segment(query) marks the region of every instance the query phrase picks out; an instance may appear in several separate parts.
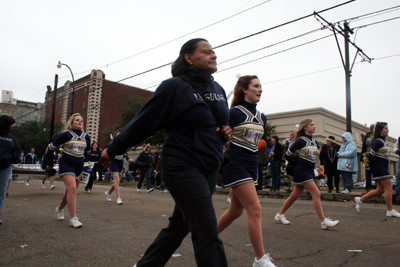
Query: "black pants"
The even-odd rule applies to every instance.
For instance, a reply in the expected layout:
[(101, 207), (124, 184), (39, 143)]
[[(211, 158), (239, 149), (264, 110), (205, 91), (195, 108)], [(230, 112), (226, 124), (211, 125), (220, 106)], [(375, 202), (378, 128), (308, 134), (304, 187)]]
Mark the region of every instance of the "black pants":
[(99, 181), (100, 181), (104, 180), (102, 179), (103, 165), (100, 163), (98, 163), (97, 169)]
[(327, 176), (327, 180), (328, 188), (329, 190), (333, 190), (333, 177), (334, 179), (334, 184), (336, 188), (336, 190), (339, 190), (340, 178), (340, 171), (339, 171), (335, 168), (332, 166), (325, 165), (325, 173)]
[(91, 190), (93, 186), (93, 182), (96, 178), (96, 174), (98, 166), (98, 165), (99, 164), (95, 163), (90, 174), (88, 183), (87, 184), (85, 188), (85, 190), (91, 189), (89, 190)]
[(223, 267), (228, 266), (224, 248), (222, 242), (218, 236), (217, 221), (212, 201), (212, 194), (215, 189), (218, 173), (207, 175), (203, 174), (200, 170), (184, 160), (173, 156), (163, 155), (160, 164), (162, 165), (163, 177), (167, 188), (175, 202), (174, 210), (167, 228), (162, 229), (160, 233), (147, 250), (144, 255), (137, 264), (138, 267), (154, 267), (165, 266), (172, 255), (181, 244), (182, 240), (187, 236), (190, 231), (192, 240), (197, 266), (202, 267)]
[(263, 168), (265, 164), (258, 164), (258, 184), (256, 186), (256, 190), (262, 190), (263, 188)]

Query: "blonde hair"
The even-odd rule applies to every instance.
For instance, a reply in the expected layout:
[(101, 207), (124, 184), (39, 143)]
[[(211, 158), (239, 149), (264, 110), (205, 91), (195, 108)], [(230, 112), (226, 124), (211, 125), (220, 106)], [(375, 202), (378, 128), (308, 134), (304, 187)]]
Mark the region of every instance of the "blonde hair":
[(143, 148), (143, 152), (144, 151), (148, 150), (146, 149), (150, 147), (151, 149), (151, 145), (150, 144), (145, 144), (147, 145)]
[(297, 132), (295, 132), (295, 137), (293, 137), (295, 141), (296, 140), (302, 136), (306, 135), (305, 134), (305, 132), (304, 128), (306, 127), (314, 121), (311, 119), (305, 119), (300, 122), (300, 125)]
[[(76, 118), (74, 117), (80, 116), (82, 118), (81, 114), (80, 113), (76, 113), (72, 115), (71, 115), (66, 124), (64, 129), (65, 131), (69, 131), (72, 130), (72, 126), (73, 120)], [(81, 131), (83, 131), (84, 127), (84, 125), (82, 122), (82, 127)]]

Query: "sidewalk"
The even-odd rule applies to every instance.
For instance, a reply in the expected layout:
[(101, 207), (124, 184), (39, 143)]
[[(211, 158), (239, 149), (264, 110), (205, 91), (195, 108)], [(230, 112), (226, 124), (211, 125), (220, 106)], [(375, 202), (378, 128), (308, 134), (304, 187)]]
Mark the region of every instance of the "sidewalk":
[[(362, 196), (361, 192), (356, 192), (354, 191), (348, 194), (336, 193), (337, 192), (332, 193), (328, 193), (322, 190), (321, 193), (321, 201), (330, 201), (349, 202), (354, 201), (354, 197)], [(273, 192), (269, 189), (265, 188), (261, 191), (257, 191), (259, 197), (274, 198), (282, 198), (286, 199), (291, 193), (286, 192), (286, 188), (280, 190), (280, 192)], [(365, 203), (370, 203), (385, 204), (384, 195), (368, 199)], [(215, 194), (224, 194), (229, 195), (229, 189), (216, 188)], [(303, 192), (300, 197), (303, 200), (312, 200), (311, 194), (307, 192)], [(398, 196), (393, 199), (393, 205), (400, 205), (400, 197)]]

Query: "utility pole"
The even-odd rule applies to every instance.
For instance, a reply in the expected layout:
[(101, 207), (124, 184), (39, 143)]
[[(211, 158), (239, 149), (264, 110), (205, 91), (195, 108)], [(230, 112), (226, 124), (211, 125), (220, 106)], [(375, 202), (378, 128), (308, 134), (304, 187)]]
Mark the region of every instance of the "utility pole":
[[(346, 131), (352, 133), (352, 127), (351, 104), (351, 91), (350, 80), (352, 69), (354, 65), (357, 55), (360, 55), (362, 57), (362, 61), (366, 61), (371, 63), (371, 59), (356, 45), (350, 41), (349, 37), (349, 33), (353, 34), (353, 30), (349, 26), (347, 22), (344, 22), (344, 29), (339, 24), (337, 29), (335, 25), (327, 21), (316, 12), (314, 12), (314, 16), (318, 21), (318, 18), (322, 19), (328, 25), (322, 25), (327, 28), (331, 28), (334, 33), (336, 41), (338, 47), (342, 62), (345, 71), (346, 89)], [(344, 37), (345, 53), (345, 60), (343, 60), (343, 56), (337, 37), (337, 32)], [(356, 53), (352, 63), (350, 63), (350, 59), (349, 44), (350, 44), (357, 49), (357, 53)]]
[[(57, 92), (58, 80), (58, 76), (59, 75), (55, 74), (54, 86), (53, 99), (52, 110), (52, 114), (50, 130), (50, 144), (53, 140), (54, 130), (55, 112), (56, 100)], [(46, 87), (51, 89), (51, 87), (49, 86)]]
[(352, 127), (351, 100), (351, 87), (350, 83), (351, 71), (350, 67), (349, 50), (349, 32), (353, 35), (353, 31), (349, 28), (347, 21), (344, 24), (344, 30), (345, 52), (345, 63), (346, 85), (346, 131), (352, 133)]

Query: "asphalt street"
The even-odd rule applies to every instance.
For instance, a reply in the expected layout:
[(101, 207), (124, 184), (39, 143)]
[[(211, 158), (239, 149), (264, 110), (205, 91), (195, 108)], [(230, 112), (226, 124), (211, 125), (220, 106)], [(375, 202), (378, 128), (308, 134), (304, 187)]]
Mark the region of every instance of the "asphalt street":
[[(55, 181), (55, 190), (49, 190), (48, 180), (46, 189), (42, 189), (39, 180), (31, 180), (30, 187), (13, 180), (1, 216), (3, 223), (0, 227), (0, 266), (134, 266), (161, 229), (168, 225), (168, 217), (172, 212), (174, 203), (170, 195), (159, 190), (149, 193), (144, 189), (139, 194), (134, 187), (125, 187), (121, 189), (122, 205), (116, 205), (116, 196), (112, 194), (112, 202), (107, 202), (104, 193), (109, 187), (95, 183), (92, 194), (87, 194), (81, 185), (78, 191), (77, 215), (83, 224), (83, 228), (75, 229), (69, 226), (69, 213), (66, 208), (65, 221), (57, 221), (54, 208), (59, 204), (65, 189), (63, 182)], [(286, 213), (286, 218), (291, 221), (291, 225), (283, 225), (273, 219), (284, 202), (284, 198), (271, 198), (264, 194), (260, 198), (262, 209), (263, 238), (266, 252), (270, 254), (276, 266), (399, 266), (400, 236), (400, 218), (386, 217), (386, 208), (384, 204), (376, 203), (365, 203), (361, 214), (356, 214), (352, 201), (323, 201), (325, 216), (342, 221), (337, 227), (329, 230), (320, 230), (320, 223), (310, 200), (298, 200)], [(254, 260), (254, 253), (247, 233), (247, 217), (245, 213), (220, 235), (224, 243), (229, 265), (233, 267), (251, 267)], [(189, 234), (166, 266), (196, 266)], [(227, 195), (218, 191), (213, 197), (217, 218), (228, 208)]]

